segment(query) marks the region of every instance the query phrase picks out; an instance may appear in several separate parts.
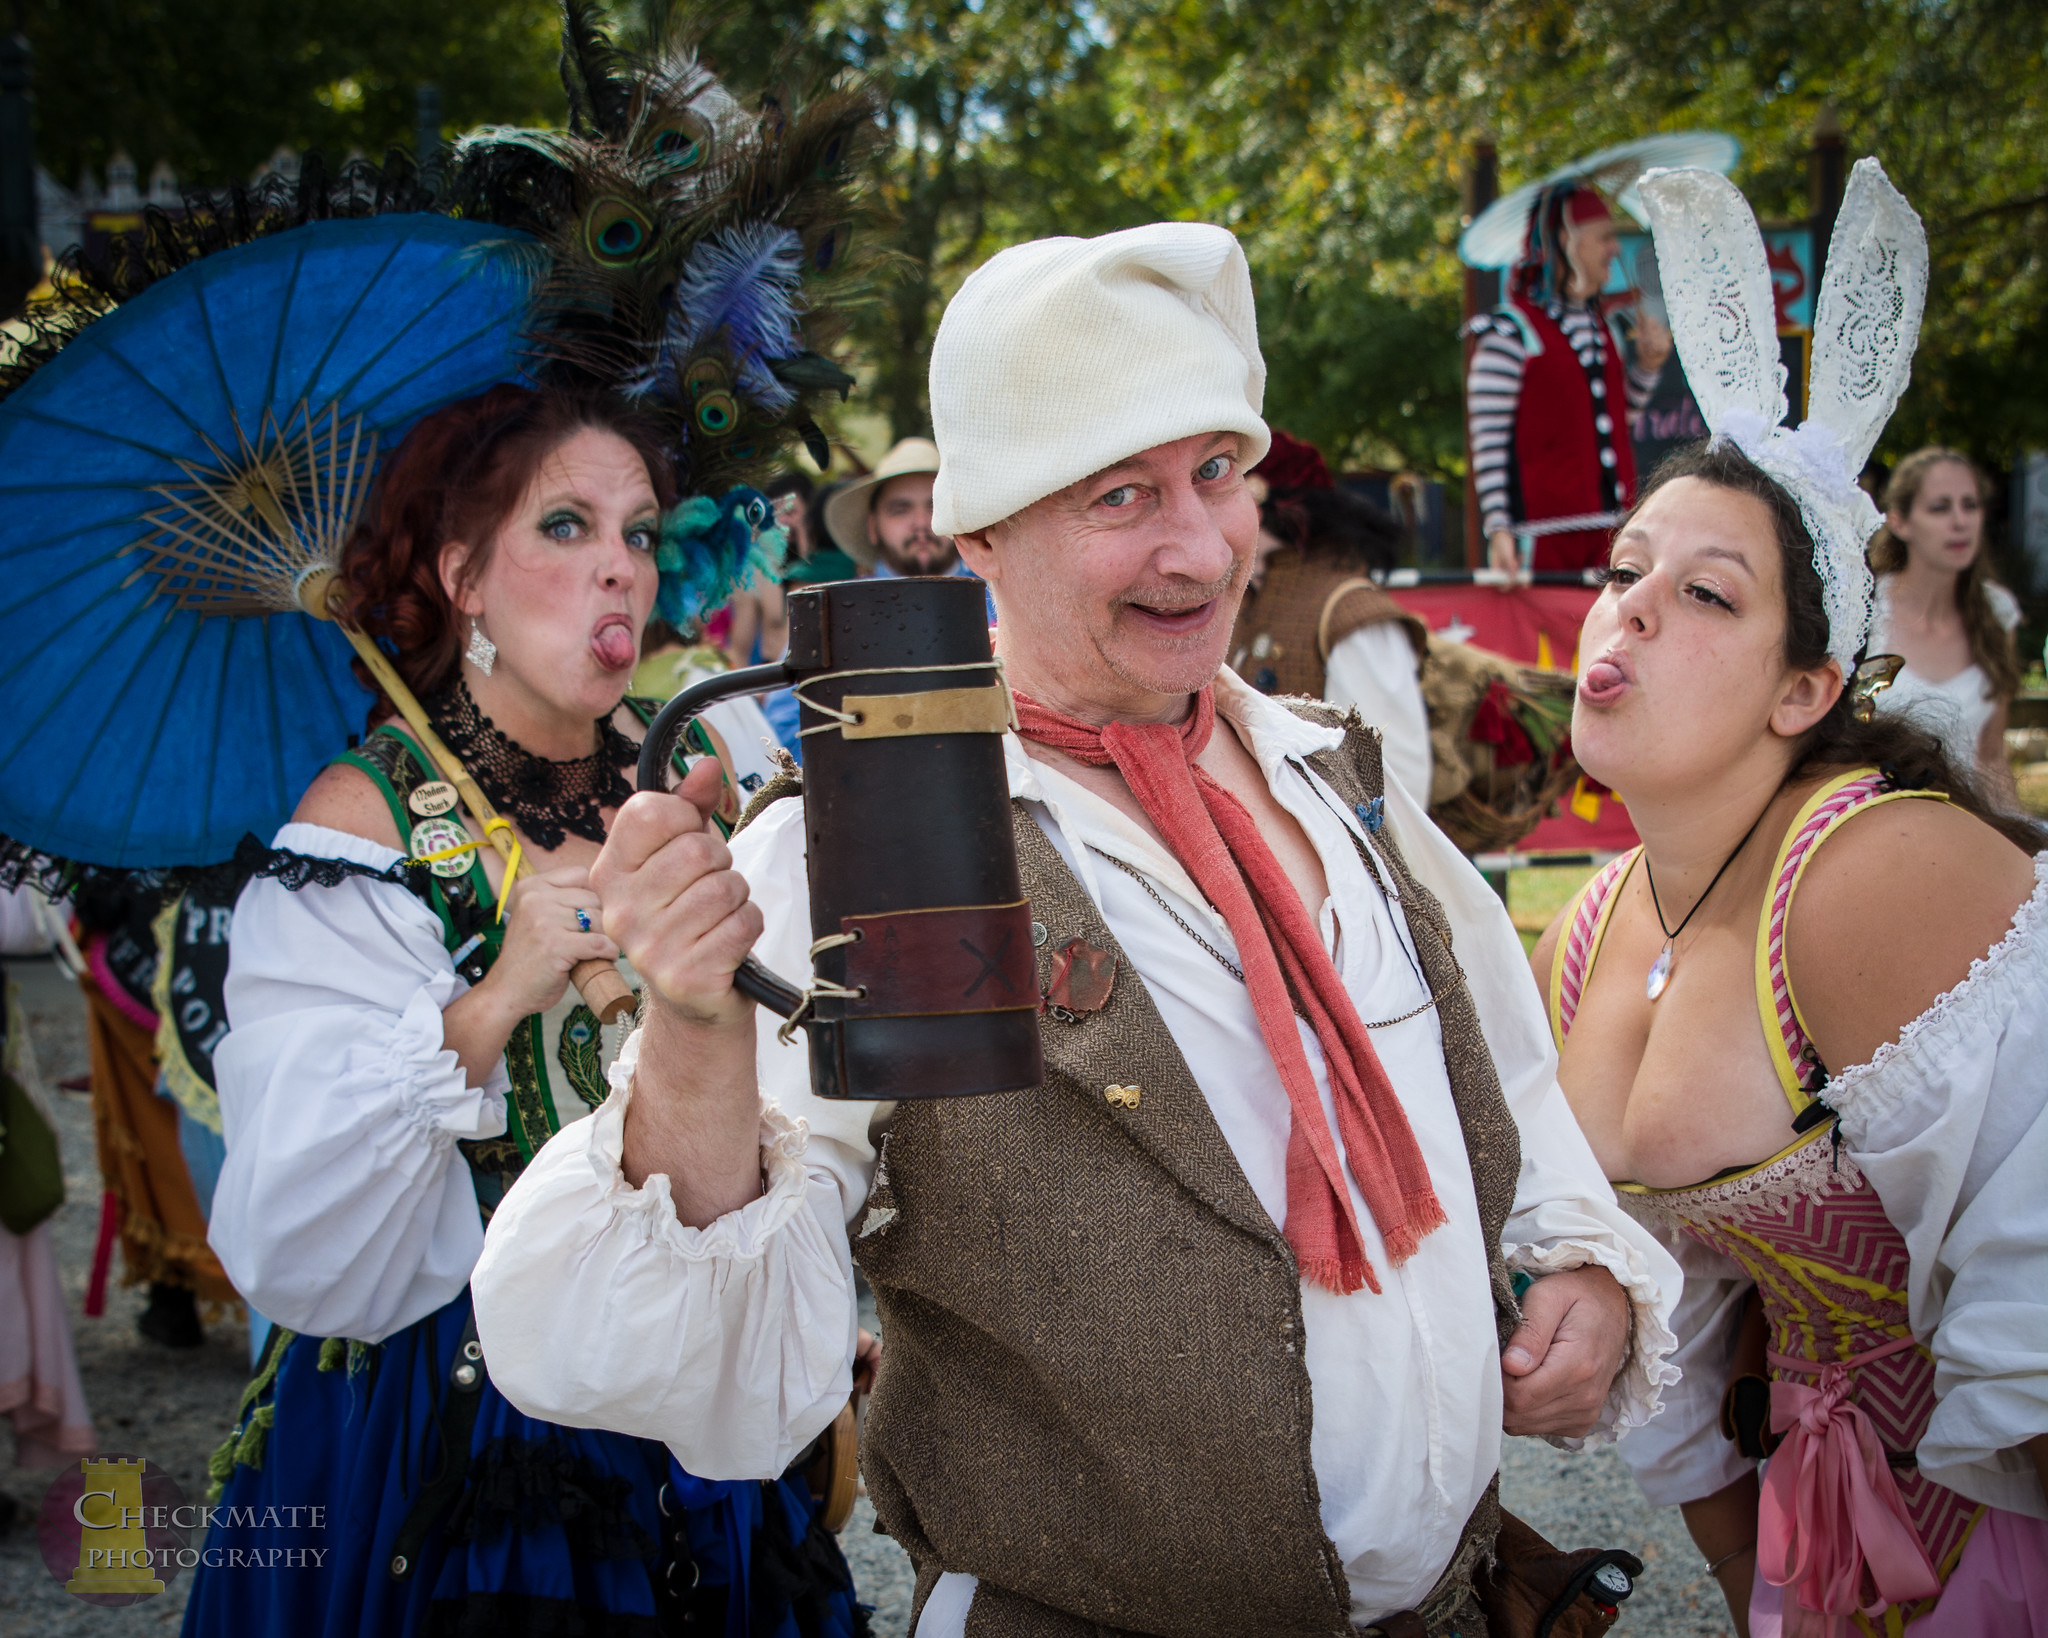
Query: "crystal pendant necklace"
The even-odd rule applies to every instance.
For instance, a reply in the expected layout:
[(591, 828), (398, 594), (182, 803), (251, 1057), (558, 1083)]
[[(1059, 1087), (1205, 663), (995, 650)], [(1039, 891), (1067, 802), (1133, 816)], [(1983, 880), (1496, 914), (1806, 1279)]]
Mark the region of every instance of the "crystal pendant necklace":
[(1674, 964), (1675, 942), (1730, 866), (1748, 844), (1763, 816), (1761, 812), (1711, 880), (1705, 890), (1675, 929), (1666, 925), (1654, 880), (1654, 873), (1646, 848), (1643, 854), (1643, 861), (1655, 911), (1665, 938), (1664, 945), (1648, 973), (1645, 986), (1647, 999), (1654, 1004), (1667, 989)]

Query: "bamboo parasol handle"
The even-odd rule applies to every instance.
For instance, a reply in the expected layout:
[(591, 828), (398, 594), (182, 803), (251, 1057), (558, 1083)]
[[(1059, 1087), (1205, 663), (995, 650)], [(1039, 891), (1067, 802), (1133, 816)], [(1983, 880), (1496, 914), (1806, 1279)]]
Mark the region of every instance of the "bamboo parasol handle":
[[(367, 635), (337, 618), (328, 600), (337, 578), (330, 568), (309, 573), (300, 587), (301, 602), (316, 616), (336, 623), (447, 780), (454, 785), (465, 807), (487, 830), (487, 837), (509, 861), (513, 845), (506, 830), (490, 823), (498, 817), (493, 806), (463, 764), (434, 731), (418, 701), (388, 659)], [(603, 1023), (615, 1023), (632, 1011), (636, 997), (614, 962), (594, 959), (576, 964), (570, 977), (585, 1002)], [(521, 856), (518, 875), (532, 875), (531, 863)]]

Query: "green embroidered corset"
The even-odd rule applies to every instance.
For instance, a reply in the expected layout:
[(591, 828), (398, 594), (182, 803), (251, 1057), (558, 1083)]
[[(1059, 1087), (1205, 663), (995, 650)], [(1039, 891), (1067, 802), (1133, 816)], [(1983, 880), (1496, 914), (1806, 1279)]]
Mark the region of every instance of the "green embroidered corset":
[[(482, 1215), (487, 1222), (508, 1187), (551, 1135), (595, 1109), (609, 1093), (606, 1072), (629, 1026), (604, 1027), (571, 987), (549, 1011), (530, 1015), (514, 1027), (504, 1053), (509, 1085), (505, 1136), (457, 1142), (470, 1167)], [(460, 874), (427, 876), (425, 901), (438, 917), (457, 972), (472, 985), (481, 981), (503, 948), (504, 926), (497, 918), (497, 900), (478, 851), (470, 854)], [(409, 856), (432, 850), (411, 840), (427, 816), (414, 812), (409, 804), (416, 789), (440, 779), (407, 737), (388, 724), (335, 760), (368, 775), (383, 794)], [(444, 819), (460, 825), (459, 815), (451, 812)]]

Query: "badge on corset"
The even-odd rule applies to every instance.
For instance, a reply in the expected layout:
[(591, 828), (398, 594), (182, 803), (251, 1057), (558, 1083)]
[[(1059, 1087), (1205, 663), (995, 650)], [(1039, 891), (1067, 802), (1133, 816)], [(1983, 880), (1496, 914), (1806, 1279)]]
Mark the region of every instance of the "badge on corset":
[[(471, 854), (474, 848), (473, 840), (461, 824), (447, 817), (430, 817), (421, 820), (412, 827), (407, 845), (410, 858), (426, 861), (435, 875), (445, 878), (464, 876), (471, 867)], [(433, 857), (438, 854), (448, 854), (448, 857)]]

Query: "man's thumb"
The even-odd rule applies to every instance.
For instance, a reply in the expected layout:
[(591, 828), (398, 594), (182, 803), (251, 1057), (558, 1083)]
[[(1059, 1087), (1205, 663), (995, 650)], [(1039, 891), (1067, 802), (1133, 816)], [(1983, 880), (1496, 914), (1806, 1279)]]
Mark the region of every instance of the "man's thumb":
[(674, 793), (688, 801), (702, 814), (706, 816), (705, 823), (709, 825), (709, 817), (719, 806), (723, 773), (722, 766), (715, 756), (705, 756), (691, 768)]
[(1542, 1281), (1531, 1286), (1524, 1301), (1522, 1323), (1511, 1336), (1502, 1357), (1503, 1368), (1510, 1376), (1525, 1376), (1536, 1370), (1546, 1356), (1564, 1311), (1563, 1307), (1541, 1299)]

